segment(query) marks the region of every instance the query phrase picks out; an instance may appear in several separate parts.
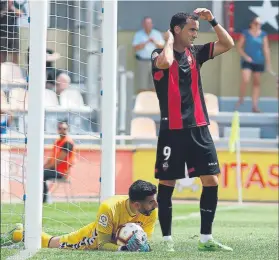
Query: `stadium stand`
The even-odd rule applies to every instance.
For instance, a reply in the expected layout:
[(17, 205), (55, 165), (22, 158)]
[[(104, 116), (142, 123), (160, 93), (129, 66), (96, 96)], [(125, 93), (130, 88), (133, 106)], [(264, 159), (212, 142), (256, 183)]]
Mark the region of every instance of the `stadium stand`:
[(7, 97), (4, 91), (1, 89), (1, 108), (4, 109), (8, 108), (8, 102)]
[(86, 106), (85, 106), (83, 98), (79, 90), (75, 89), (65, 89), (60, 95), (60, 103), (61, 107), (62, 107), (68, 110), (68, 109), (73, 110), (71, 109), (85, 112), (89, 112), (91, 111), (90, 107)]
[(216, 95), (209, 93), (205, 93), (204, 96), (207, 109), (209, 115), (217, 115), (219, 113), (219, 109), (218, 98)]
[(134, 118), (131, 123), (131, 136), (135, 138), (156, 138), (156, 126), (155, 122), (151, 119), (147, 117), (137, 117), (139, 118)]
[(141, 115), (148, 114), (152, 114), (159, 115), (160, 112), (159, 103), (155, 92), (151, 91), (142, 91), (144, 92), (140, 92), (136, 97), (134, 108), (134, 111), (132, 111), (136, 114), (143, 114)]
[(59, 102), (56, 94), (54, 91), (47, 89), (45, 91), (45, 104), (46, 110), (50, 110), (54, 109), (57, 110), (59, 106)]
[(9, 92), (9, 103), (11, 111), (26, 112), (28, 108), (28, 91), (22, 88), (12, 88)]
[(217, 122), (212, 120), (210, 120), (209, 130), (214, 141), (215, 140), (219, 140), (220, 138), (219, 131), (219, 127)]
[(11, 62), (3, 62), (5, 63), (1, 63), (1, 89), (3, 85), (11, 85), (15, 86), (22, 85), (26, 85), (27, 83), (23, 76), (21, 69), (19, 66)]

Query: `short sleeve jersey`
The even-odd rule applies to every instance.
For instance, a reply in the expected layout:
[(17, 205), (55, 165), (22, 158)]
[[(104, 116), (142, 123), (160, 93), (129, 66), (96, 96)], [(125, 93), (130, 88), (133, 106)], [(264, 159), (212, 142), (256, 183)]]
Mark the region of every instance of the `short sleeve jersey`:
[[(244, 35), (245, 39), (245, 41), (244, 50), (247, 55), (252, 58), (254, 64), (264, 64), (265, 62), (265, 57), (263, 49), (264, 39), (267, 35), (268, 34), (264, 31), (260, 31), (262, 32), (257, 36), (256, 37), (250, 34), (249, 30), (245, 30), (241, 33)], [(243, 61), (244, 61), (243, 57), (242, 60)]]
[(203, 45), (193, 45), (181, 53), (174, 51), (175, 60), (168, 69), (158, 69), (156, 66), (156, 59), (163, 49), (158, 49), (154, 50), (151, 57), (152, 63), (152, 72), (153, 80), (160, 106), (161, 118), (160, 129), (168, 129), (172, 130), (202, 126), (210, 124), (204, 98), (200, 73), (200, 69), (205, 62), (213, 58), (214, 43), (211, 42)]
[(135, 223), (140, 225), (146, 233), (149, 239), (150, 239), (154, 231), (155, 225), (157, 218), (157, 211), (156, 209), (152, 212), (150, 216), (145, 216), (141, 214), (135, 215), (134, 216), (127, 205), (128, 196), (114, 196), (105, 201), (101, 204), (97, 215), (96, 224), (96, 229), (98, 233), (101, 232), (105, 234), (112, 234), (112, 238), (114, 238), (117, 231), (120, 226), (127, 223)]

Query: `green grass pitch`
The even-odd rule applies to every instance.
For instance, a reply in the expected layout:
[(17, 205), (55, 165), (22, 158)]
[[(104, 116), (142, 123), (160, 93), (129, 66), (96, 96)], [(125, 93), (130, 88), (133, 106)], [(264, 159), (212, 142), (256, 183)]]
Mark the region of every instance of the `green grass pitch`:
[[(161, 259), (178, 260), (186, 259), (197, 260), (203, 259), (210, 260), (221, 259), (250, 260), (278, 260), (278, 205), (258, 205), (240, 206), (234, 205), (230, 206), (220, 205), (216, 214), (214, 226), (214, 235), (215, 239), (232, 247), (235, 252), (199, 252), (197, 249), (197, 243), (199, 235), (199, 229), (200, 223), (198, 203), (194, 204), (175, 204), (173, 208), (173, 236), (175, 243), (175, 252), (164, 252), (164, 248), (160, 242), (161, 238), (160, 228), (157, 223), (152, 244), (153, 251), (149, 253), (130, 253), (108, 252), (68, 250), (50, 249), (42, 249), (30, 259), (78, 259), (119, 260), (125, 259), (138, 260), (136, 259), (144, 260), (148, 259), (153, 260)], [(43, 216), (44, 214), (43, 226), (45, 231), (55, 235), (66, 233), (74, 230), (94, 220), (98, 206), (98, 203), (73, 203), (71, 204), (61, 203), (44, 206)], [(20, 221), (20, 212), (22, 212), (22, 206), (18, 205), (1, 205), (1, 233), (11, 227), (11, 223), (15, 223)], [(1, 259), (5, 259), (9, 256), (17, 253), (17, 249), (9, 249), (1, 248)]]

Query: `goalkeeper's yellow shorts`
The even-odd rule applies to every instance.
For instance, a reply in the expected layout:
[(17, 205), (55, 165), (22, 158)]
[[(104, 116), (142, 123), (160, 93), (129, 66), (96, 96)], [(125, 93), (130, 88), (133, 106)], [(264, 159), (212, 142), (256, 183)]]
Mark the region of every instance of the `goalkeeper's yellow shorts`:
[(96, 228), (96, 224), (97, 223), (93, 222), (86, 226), (85, 226), (78, 230), (68, 234), (61, 236), (60, 241), (59, 239), (60, 244), (60, 248), (77, 249), (81, 249), (79, 250), (86, 249), (98, 249), (98, 238)]

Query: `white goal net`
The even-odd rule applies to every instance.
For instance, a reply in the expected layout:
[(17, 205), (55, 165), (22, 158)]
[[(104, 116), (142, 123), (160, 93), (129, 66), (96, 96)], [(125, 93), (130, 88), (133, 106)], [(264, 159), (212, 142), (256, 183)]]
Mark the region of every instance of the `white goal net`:
[[(114, 173), (114, 129), (109, 129), (108, 125), (114, 127), (115, 114), (116, 107), (112, 105), (115, 100), (115, 96), (112, 91), (110, 96), (106, 95), (110, 90), (105, 87), (109, 85), (113, 90), (115, 77), (113, 72), (109, 80), (103, 77), (115, 69), (114, 63), (103, 71), (102, 65), (103, 60), (117, 50), (108, 50), (109, 41), (101, 37), (104, 33), (103, 25), (109, 34), (111, 30), (104, 22), (104, 3), (100, 1), (47, 1), (47, 25), (46, 48), (44, 53), (33, 53), (41, 47), (35, 42), (29, 42), (44, 23), (38, 22), (40, 10), (30, 1), (13, 1), (11, 7), (8, 1), (1, 1), (1, 12), (6, 14), (6, 24), (1, 23), (1, 35), (6, 35), (6, 42), (1, 40), (1, 81), (1, 240), (16, 222), (22, 223), (27, 227), (25, 218), (29, 211), (36, 210), (36, 205), (31, 209), (26, 209), (26, 203), (31, 201), (36, 202), (28, 193), (27, 182), (34, 178), (34, 188), (38, 184), (37, 177), (41, 174), (42, 178), (59, 167), (63, 173), (61, 177), (49, 178), (46, 182), (49, 191), (43, 204), (43, 223), (54, 222), (59, 223), (60, 230), (48, 228), (47, 232), (54, 234), (63, 233), (72, 231), (71, 225), (63, 221), (63, 215), (72, 215), (73, 221), (80, 222), (81, 226), (89, 223), (83, 223), (83, 208), (89, 207), (93, 200), (99, 202), (100, 196), (104, 198), (114, 193), (114, 181), (112, 177)], [(40, 124), (32, 130), (29, 125), (35, 126), (38, 119), (34, 110), (36, 101), (33, 90), (41, 87), (32, 85), (43, 73), (45, 77), (43, 99), (44, 107), (43, 132), (44, 140), (42, 149), (44, 155), (42, 172), (31, 172), (38, 159), (39, 153), (32, 153), (34, 147), (34, 141), (40, 128)], [(43, 71), (36, 75), (34, 63), (39, 55), (46, 55), (46, 64)], [(67, 154), (66, 159), (60, 159), (61, 151)], [(109, 147), (105, 151), (106, 159), (101, 157), (104, 152), (104, 146)], [(36, 221), (34, 216), (29, 217), (26, 221)], [(39, 234), (33, 229), (26, 234)], [(112, 64), (117, 56), (112, 54)], [(102, 118), (106, 117), (104, 113), (108, 114), (106, 123)], [(58, 141), (66, 136), (67, 140), (62, 142)], [(112, 46), (115, 41), (117, 36), (113, 36)], [(36, 89), (37, 93), (42, 93), (40, 89)], [(9, 246), (14, 243), (7, 241)], [(100, 173), (106, 171), (106, 176)], [(42, 187), (36, 190), (43, 190), (43, 182)], [(62, 162), (64, 166), (58, 166)], [(47, 213), (51, 209), (52, 214)]]

